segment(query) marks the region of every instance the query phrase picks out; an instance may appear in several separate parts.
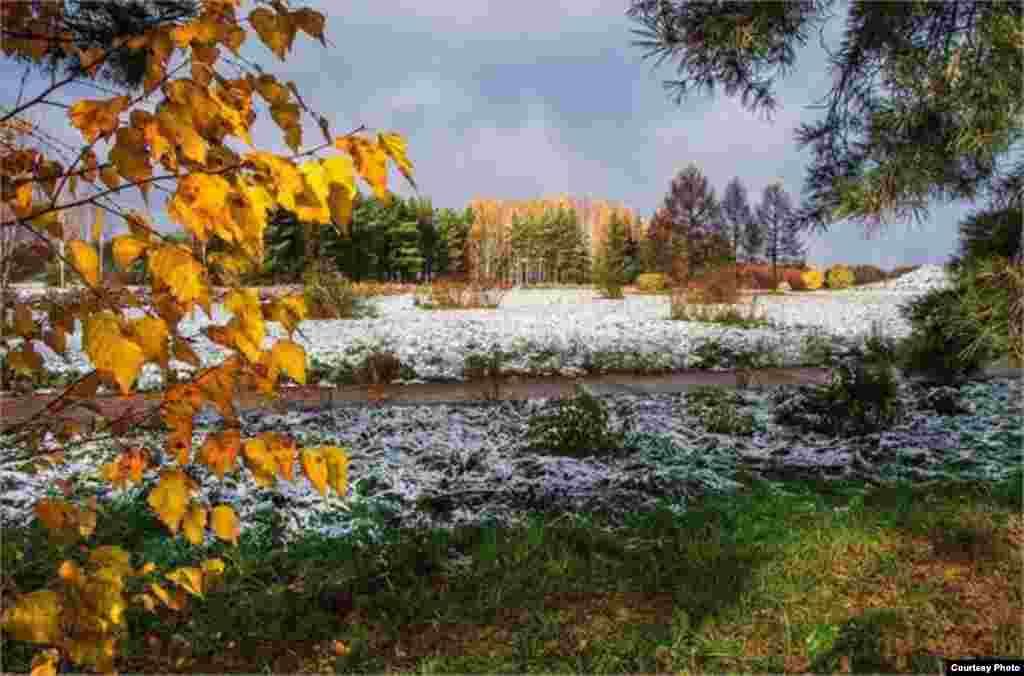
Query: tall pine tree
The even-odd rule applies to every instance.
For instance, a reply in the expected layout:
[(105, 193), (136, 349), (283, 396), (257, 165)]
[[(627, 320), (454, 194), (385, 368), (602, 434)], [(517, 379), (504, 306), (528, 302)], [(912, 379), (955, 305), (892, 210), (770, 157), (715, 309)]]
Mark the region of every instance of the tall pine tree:
[(792, 234), (795, 230), (793, 223), (793, 210), (791, 198), (780, 183), (776, 182), (765, 187), (761, 202), (756, 208), (756, 220), (764, 226), (766, 254), (772, 264), (773, 288), (777, 288), (779, 282), (777, 270), (778, 262), (792, 256), (799, 255), (798, 251), (793, 249), (794, 241)]
[(738, 264), (740, 257), (740, 244), (745, 228), (753, 219), (752, 211), (749, 205), (746, 188), (738, 177), (734, 177), (727, 186), (722, 201), (721, 209), (733, 256), (735, 260), (736, 280), (738, 286), (740, 282), (740, 269)]
[(674, 240), (679, 239), (685, 242), (685, 259), (676, 274), (681, 274), (683, 284), (696, 273), (721, 258), (722, 229), (721, 208), (714, 191), (699, 168), (691, 163), (672, 180), (669, 193), (664, 200), (663, 208)]

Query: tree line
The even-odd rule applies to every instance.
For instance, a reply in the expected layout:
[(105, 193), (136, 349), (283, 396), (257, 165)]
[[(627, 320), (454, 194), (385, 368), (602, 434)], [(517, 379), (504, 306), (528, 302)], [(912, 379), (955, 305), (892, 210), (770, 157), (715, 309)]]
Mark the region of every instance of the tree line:
[[(640, 219), (638, 228), (617, 211), (610, 211), (596, 246), (592, 246), (591, 234), (572, 205), (533, 200), (530, 208), (512, 213), (504, 235), (505, 242), (483, 270), (485, 241), (496, 234), (474, 226), (483, 216), (480, 200), (462, 210), (434, 209), (429, 198), (391, 196), (390, 204), (372, 194), (355, 196), (351, 224), (346, 233), (300, 219), (294, 212), (279, 206), (269, 214), (264, 234), (265, 258), (263, 267), (249, 276), (250, 282), (296, 283), (312, 260), (324, 261), (353, 281), (413, 282), (452, 276), (462, 278), (486, 276), (518, 285), (538, 283), (591, 284), (603, 264), (624, 284), (632, 284), (641, 272), (660, 272), (674, 283), (685, 283), (710, 266), (769, 261), (776, 272), (779, 265), (805, 266), (805, 251), (794, 222), (792, 200), (779, 181), (764, 188), (760, 204), (750, 206), (747, 189), (737, 176), (730, 181), (720, 201), (697, 165), (691, 164), (673, 177), (667, 195), (648, 223)], [(222, 240), (211, 240), (205, 245), (180, 232), (168, 236), (175, 241), (194, 245), (197, 258), (205, 261), (208, 255), (225, 250)], [(105, 240), (99, 258), (106, 273), (115, 273), (112, 239)], [(145, 282), (145, 264), (140, 260), (123, 275), (127, 283)]]

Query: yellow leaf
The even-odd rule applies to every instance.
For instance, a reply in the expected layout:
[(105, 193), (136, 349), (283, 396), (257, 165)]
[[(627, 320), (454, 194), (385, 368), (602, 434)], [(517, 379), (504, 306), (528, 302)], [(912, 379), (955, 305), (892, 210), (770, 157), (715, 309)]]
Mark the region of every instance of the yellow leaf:
[(96, 180), (97, 176), (97, 162), (95, 152), (89, 147), (85, 147), (82, 152), (83, 162), (85, 169), (82, 175), (88, 181), (92, 182)]
[(202, 596), (203, 590), (203, 574), (201, 569), (196, 567), (181, 567), (167, 574), (166, 578), (182, 587), (188, 592), (196, 596)]
[(30, 672), (30, 676), (56, 676), (58, 667), (60, 660), (60, 653), (55, 649), (51, 648), (40, 652), (33, 656)]
[(14, 640), (45, 644), (59, 644), (63, 637), (61, 618), (63, 607), (62, 600), (57, 592), (50, 590), (41, 590), (21, 595), (15, 599), (14, 604), (6, 609), (0, 621), (0, 625)]
[(265, 8), (256, 8), (249, 15), (250, 22), (255, 29), (261, 40), (280, 60), (284, 60), (291, 46), (290, 36), (294, 33), (289, 31), (290, 25), (285, 17), (277, 15)]
[[(129, 393), (132, 385), (146, 360), (142, 348), (136, 343), (119, 334), (108, 332), (94, 332), (86, 350), (87, 354), (98, 371), (105, 372), (113, 375), (123, 394)], [(94, 317), (90, 317), (87, 322), (92, 321)]]
[(113, 240), (113, 253), (116, 264), (124, 271), (141, 255), (145, 252), (149, 245), (147, 241), (142, 240), (132, 235), (118, 235)]
[(147, 361), (157, 361), (162, 363), (168, 356), (168, 343), (169, 333), (166, 323), (163, 319), (152, 317), (144, 317), (133, 320), (132, 329)]
[(282, 207), (289, 210), (295, 210), (295, 196), (304, 190), (305, 184), (301, 174), (295, 166), (287, 160), (269, 153), (257, 151), (250, 153), (245, 156), (246, 161), (256, 169), (269, 175), (269, 184), (276, 193), (276, 202)]
[(285, 373), (296, 382), (304, 385), (306, 381), (305, 373), (306, 357), (304, 350), (301, 346), (291, 341), (279, 340), (273, 346), (271, 352), (271, 358), (274, 365)]
[(63, 176), (64, 170), (61, 164), (55, 161), (47, 161), (45, 160), (40, 163), (37, 173), (37, 180), (43, 187), (49, 197), (53, 198), (55, 194), (58, 179)]
[(153, 612), (156, 608), (156, 599), (152, 596), (148, 594), (137, 594), (132, 597), (133, 602), (141, 603), (147, 612)]
[(131, 575), (130, 554), (120, 546), (109, 545), (94, 548), (90, 553), (90, 563), (94, 569), (105, 568), (110, 568), (114, 570), (118, 576)]
[(300, 170), (305, 182), (305, 187), (302, 193), (297, 196), (295, 214), (302, 221), (311, 221), (319, 223), (326, 223), (330, 217), (330, 213), (325, 206), (329, 191), (326, 171), (319, 161), (314, 160), (300, 165)]
[(62, 501), (45, 498), (39, 500), (34, 507), (34, 511), (39, 519), (48, 530), (54, 532), (59, 531), (64, 529), (69, 519), (69, 507), (66, 503)]
[(356, 192), (354, 187), (335, 183), (330, 185), (330, 190), (327, 201), (328, 208), (333, 222), (340, 233), (347, 236), (351, 231), (350, 227), (353, 204), (353, 198)]
[(249, 363), (256, 363), (259, 359), (259, 349), (246, 332), (241, 329), (237, 319), (232, 319), (226, 329), (227, 335), (230, 341), (228, 346), (238, 350), (245, 358)]
[(14, 328), (17, 335), (23, 338), (28, 339), (34, 335), (36, 328), (30, 309), (27, 305), (16, 305), (14, 309)]
[(222, 575), (225, 570), (225, 566), (223, 560), (216, 558), (212, 558), (203, 561), (201, 565), (204, 574), (207, 578), (216, 577)]
[(302, 130), (300, 122), (300, 113), (297, 104), (289, 103), (275, 105), (271, 107), (271, 115), (275, 122), (285, 133), (286, 144), (296, 153), (301, 146)]
[(120, 486), (131, 483), (137, 483), (141, 481), (143, 472), (148, 468), (148, 453), (143, 449), (136, 448), (123, 453), (114, 461), (103, 466), (102, 476), (116, 486)]
[(306, 475), (315, 488), (322, 496), (326, 495), (326, 490), (328, 483), (328, 471), (326, 459), (318, 449), (308, 448), (302, 450), (301, 457), (301, 465)]
[(154, 277), (169, 288), (177, 301), (185, 308), (190, 309), (196, 300), (201, 298), (205, 290), (202, 277), (202, 264), (195, 260), (188, 248), (177, 245), (164, 245), (149, 253), (149, 267)]
[(382, 133), (378, 135), (378, 142), (380, 146), (384, 151), (395, 163), (398, 167), (400, 171), (414, 187), (416, 185), (412, 177), (412, 166), (406, 155), (406, 144), (400, 135), (393, 133), (389, 134)]
[(292, 481), (294, 476), (294, 467), (296, 456), (296, 449), (294, 441), (287, 437), (276, 433), (264, 433), (259, 436), (264, 442), (269, 454), (273, 457), (278, 476), (288, 481)]
[(187, 506), (196, 487), (194, 481), (183, 471), (178, 468), (164, 471), (156, 488), (149, 494), (147, 501), (150, 506), (157, 514), (162, 522), (170, 529), (172, 533), (176, 533), (187, 510)]
[(184, 156), (188, 159), (201, 164), (205, 164), (210, 145), (195, 129), (190, 112), (183, 104), (177, 104), (167, 101), (160, 104), (157, 109), (157, 118), (160, 126), (165, 136), (174, 140), (177, 144), (181, 145)]
[[(73, 638), (67, 641), (66, 646), (68, 658), (72, 663), (92, 665), (98, 673), (107, 673), (113, 671), (113, 664), (116, 639), (112, 637), (99, 640), (87, 634), (85, 638)], [(97, 633), (105, 633), (107, 630), (101, 622)]]
[(135, 211), (128, 213), (125, 217), (131, 236), (146, 244), (150, 243), (151, 239), (151, 227), (146, 222), (145, 216)]
[(323, 447), (321, 450), (326, 460), (328, 469), (328, 483), (338, 495), (344, 495), (347, 491), (347, 470), (349, 463), (349, 459), (342, 448), (336, 447)]
[(222, 36), (221, 40), (237, 57), (239, 48), (243, 43), (247, 36), (245, 30), (236, 24), (222, 28)]
[(226, 473), (234, 469), (241, 443), (239, 430), (235, 429), (231, 429), (211, 435), (207, 438), (200, 452), (200, 459), (212, 472), (222, 479)]
[(355, 190), (355, 173), (352, 160), (349, 156), (343, 155), (338, 155), (322, 160), (322, 165), (325, 173), (326, 179), (329, 183), (335, 183), (345, 185)]
[(190, 507), (184, 518), (182, 525), (182, 529), (185, 536), (188, 541), (197, 546), (203, 543), (204, 530), (207, 522), (207, 510), (198, 504), (193, 503)]
[(164, 134), (159, 122), (155, 120), (147, 123), (142, 129), (143, 137), (145, 142), (149, 147), (149, 157), (154, 162), (160, 162), (165, 156), (172, 160), (174, 159), (174, 145), (171, 139), (167, 138)]
[(177, 47), (182, 48), (188, 47), (194, 41), (201, 43), (210, 42), (216, 38), (217, 32), (217, 27), (215, 23), (207, 19), (199, 18), (188, 23), (174, 27), (170, 32), (170, 37)]
[(108, 100), (81, 100), (73, 105), (69, 111), (68, 115), (73, 126), (80, 130), (91, 145), (99, 138), (111, 135), (117, 127), (119, 114), (129, 106), (131, 100), (127, 95)]
[(62, 222), (58, 211), (50, 211), (38, 216), (31, 218), (30, 222), (34, 225), (45, 230), (50, 236), (58, 239), (63, 237), (64, 231), (64, 225)]
[(256, 91), (272, 106), (288, 103), (290, 99), (290, 94), (288, 89), (282, 85), (272, 75), (260, 75), (256, 80)]
[(74, 561), (64, 561), (58, 569), (58, 575), (64, 583), (73, 586), (80, 586), (83, 582), (83, 574), (81, 569)]
[(68, 243), (70, 254), (71, 263), (75, 268), (83, 277), (90, 286), (97, 286), (99, 282), (99, 260), (95, 248), (80, 240), (74, 240)]
[(278, 473), (277, 463), (265, 440), (261, 438), (255, 438), (246, 441), (244, 445), (244, 455), (248, 467), (259, 480), (261, 476), (271, 484), (275, 481)]
[(292, 20), (298, 28), (320, 41), (322, 45), (326, 46), (324, 35), (324, 31), (325, 17), (320, 13), (308, 8), (302, 8), (291, 13)]
[[(143, 131), (130, 127), (123, 127), (117, 130), (117, 139), (114, 147), (109, 154), (109, 159), (116, 167), (120, 175), (132, 183), (143, 181), (152, 177), (152, 168), (150, 164), (150, 155), (146, 148), (146, 140)], [(148, 183), (139, 187), (144, 190), (148, 189)]]
[(108, 188), (113, 189), (117, 188), (120, 185), (121, 181), (120, 177), (114, 167), (107, 165), (100, 170), (100, 177), (103, 182)]
[(361, 137), (340, 137), (336, 139), (335, 144), (338, 149), (349, 153), (352, 157), (357, 171), (371, 186), (375, 195), (387, 205), (391, 203), (391, 197), (386, 188), (387, 170), (386, 160), (388, 156), (383, 149)]
[(254, 288), (239, 288), (231, 291), (226, 295), (223, 302), (226, 310), (231, 313), (237, 316), (245, 309), (252, 307), (258, 307), (259, 299), (258, 289)]
[(249, 117), (252, 111), (251, 94), (230, 90), (222, 86), (214, 86), (208, 90), (211, 100), (218, 107), (218, 116), (222, 122), (226, 124), (232, 134), (242, 139), (249, 145), (253, 145), (249, 131), (250, 121)]
[(155, 597), (156, 597), (166, 605), (171, 607), (172, 603), (172, 600), (169, 593), (161, 586), (155, 583), (150, 583), (149, 587)]
[(220, 505), (213, 508), (211, 522), (211, 526), (215, 534), (221, 539), (236, 544), (240, 533), (240, 528), (238, 518), (231, 506)]
[(25, 344), (16, 350), (12, 350), (8, 356), (8, 363), (11, 369), (26, 376), (30, 377), (34, 374), (40, 372), (43, 368), (43, 364), (42, 357), (36, 352), (31, 344)]

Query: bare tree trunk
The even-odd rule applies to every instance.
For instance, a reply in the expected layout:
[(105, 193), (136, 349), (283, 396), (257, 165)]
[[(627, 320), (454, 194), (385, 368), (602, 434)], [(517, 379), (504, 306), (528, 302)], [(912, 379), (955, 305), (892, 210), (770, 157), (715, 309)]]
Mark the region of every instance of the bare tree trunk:
[[(10, 261), (9, 262), (10, 252), (0, 252), (0, 344), (6, 344), (5, 337), (5, 333), (7, 322), (7, 296)], [(5, 355), (4, 365), (0, 369), (0, 392), (6, 391), (6, 367), (9, 361)], [(0, 241), (0, 246), (4, 243)]]

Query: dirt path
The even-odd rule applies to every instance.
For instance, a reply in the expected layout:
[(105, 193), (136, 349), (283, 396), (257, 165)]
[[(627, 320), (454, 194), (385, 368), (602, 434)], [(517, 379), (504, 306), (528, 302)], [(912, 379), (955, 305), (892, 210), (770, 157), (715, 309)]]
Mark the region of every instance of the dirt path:
[[(484, 380), (462, 383), (436, 383), (401, 385), (381, 385), (373, 393), (365, 386), (320, 387), (316, 386), (283, 387), (275, 400), (252, 392), (241, 393), (235, 401), (240, 410), (262, 409), (282, 410), (286, 408), (331, 406), (344, 403), (378, 405), (382, 403), (407, 405), (485, 401), (493, 396), (493, 384)], [(733, 371), (707, 371), (694, 369), (659, 375), (613, 374), (575, 378), (560, 377), (528, 377), (510, 378), (499, 385), (497, 400), (550, 398), (572, 396), (577, 383), (600, 387), (629, 386), (651, 391), (701, 385), (737, 387), (737, 373)], [(158, 393), (127, 395), (101, 395), (89, 401), (105, 418), (114, 419), (132, 411), (139, 415), (158, 406), (162, 395)], [(39, 412), (57, 398), (57, 394), (13, 395), (4, 392), (0, 397), (0, 426), (5, 427), (23, 421)], [(787, 369), (765, 369), (754, 372), (754, 385), (821, 384), (828, 382), (828, 370), (821, 368), (791, 368)], [(60, 416), (86, 423), (96, 417), (96, 411), (75, 404), (65, 409)]]

